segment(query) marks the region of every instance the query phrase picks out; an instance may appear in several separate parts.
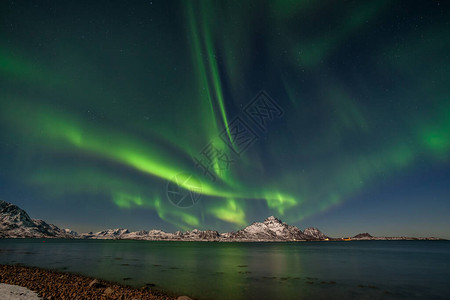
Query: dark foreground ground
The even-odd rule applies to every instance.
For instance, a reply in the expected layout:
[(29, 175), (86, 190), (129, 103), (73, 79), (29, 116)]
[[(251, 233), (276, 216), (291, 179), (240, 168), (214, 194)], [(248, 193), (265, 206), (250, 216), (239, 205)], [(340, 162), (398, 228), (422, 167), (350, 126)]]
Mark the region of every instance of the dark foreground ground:
[[(37, 292), (42, 299), (114, 299), (167, 300), (175, 298), (158, 291), (145, 287), (138, 289), (125, 286), (97, 279), (74, 274), (51, 271), (33, 267), (16, 266), (6, 265), (0, 265), (0, 283), (17, 285), (25, 287)], [(179, 297), (179, 299), (190, 299), (186, 297)]]

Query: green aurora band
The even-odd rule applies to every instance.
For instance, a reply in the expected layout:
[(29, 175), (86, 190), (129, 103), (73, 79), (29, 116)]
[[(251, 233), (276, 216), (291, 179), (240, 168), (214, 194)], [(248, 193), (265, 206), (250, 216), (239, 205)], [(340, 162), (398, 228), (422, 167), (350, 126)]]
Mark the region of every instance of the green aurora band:
[[(206, 143), (215, 141), (224, 127), (231, 138), (228, 126), (231, 113), (226, 110), (238, 111), (241, 103), (235, 99), (249, 100), (252, 96), (241, 87), (252, 81), (244, 75), (252, 66), (249, 42), (252, 36), (251, 28), (259, 21), (246, 17), (246, 10), (235, 3), (225, 7), (213, 0), (182, 4), (185, 41), (169, 41), (174, 47), (154, 46), (149, 64), (142, 67), (161, 72), (148, 85), (150, 90), (157, 91), (163, 80), (183, 83), (160, 94), (155, 92), (147, 99), (146, 81), (136, 83), (126, 79), (141, 63), (130, 59), (139, 53), (130, 46), (130, 54), (113, 64), (120, 76), (102, 73), (101, 68), (89, 59), (89, 49), (74, 46), (73, 52), (37, 64), (21, 46), (11, 46), (0, 40), (0, 74), (7, 87), (1, 94), (0, 124), (3, 138), (19, 141), (24, 150), (17, 154), (18, 159), (12, 162), (16, 178), (25, 178), (23, 184), (38, 188), (50, 199), (57, 201), (67, 195), (102, 195), (121, 210), (147, 209), (156, 212), (159, 218), (183, 230), (207, 227), (221, 221), (237, 228), (242, 227), (258, 213), (274, 214), (289, 222), (298, 222), (343, 203), (367, 188), (387, 181), (391, 178), (414, 167), (421, 160), (447, 164), (450, 158), (450, 91), (445, 79), (450, 77), (449, 68), (436, 68), (418, 60), (418, 56), (439, 54), (450, 46), (450, 40), (444, 31), (431, 27), (425, 33), (430, 42), (418, 42), (415, 34), (405, 38), (404, 49), (389, 41), (374, 48), (373, 54), (380, 62), (379, 69), (387, 73), (395, 71), (405, 84), (417, 87), (410, 91), (396, 90), (385, 97), (376, 89), (372, 97), (395, 99), (407, 109), (388, 107), (393, 116), (402, 115), (404, 119), (390, 120), (388, 125), (379, 117), (386, 108), (360, 105), (351, 87), (322, 65), (350, 40), (368, 28), (368, 23), (389, 10), (389, 0), (358, 4), (336, 20), (337, 25), (332, 29), (322, 27), (316, 35), (301, 35), (287, 29), (296, 18), (322, 9), (321, 5), (314, 6), (311, 1), (298, 1), (294, 7), (291, 1), (278, 1), (261, 7), (271, 18), (272, 25), (287, 32), (283, 38), (267, 33), (264, 52), (275, 59), (269, 64), (282, 65), (287, 71), (278, 73), (286, 97), (281, 136), (269, 128), (267, 138), (258, 140), (256, 147), (264, 147), (264, 155), (252, 148), (225, 172), (216, 171), (217, 181), (212, 183), (192, 161)], [(166, 182), (181, 172), (191, 173), (202, 179), (202, 202), (191, 209), (180, 209), (168, 203), (165, 193)], [(310, 82), (314, 82), (318, 103), (308, 103), (299, 75), (289, 76), (301, 69), (307, 71)], [(161, 70), (157, 63), (168, 64), (175, 59), (180, 69), (192, 70), (190, 75), (175, 76), (169, 71)], [(319, 112), (325, 116), (312, 135), (305, 130), (316, 122), (313, 116)], [(233, 15), (237, 26), (222, 27), (221, 22)], [(125, 109), (129, 115), (145, 115), (131, 123), (122, 116)], [(219, 149), (231, 157), (233, 153), (225, 144), (218, 142)], [(356, 145), (352, 140), (373, 141), (372, 146)], [(423, 74), (419, 84), (413, 75), (419, 68)], [(96, 114), (93, 119), (86, 117), (86, 107)], [(365, 82), (358, 82), (360, 89), (370, 88)], [(268, 166), (264, 165), (267, 157), (276, 162)], [(401, 135), (389, 130), (391, 126), (398, 129)], [(137, 99), (135, 108), (127, 99)], [(122, 60), (128, 62), (125, 67), (118, 66)], [(180, 55), (173, 48), (184, 49)], [(192, 99), (190, 106), (182, 99)], [(103, 108), (107, 116), (98, 115)], [(279, 53), (287, 53), (281, 59)], [(109, 57), (108, 49), (103, 56)]]

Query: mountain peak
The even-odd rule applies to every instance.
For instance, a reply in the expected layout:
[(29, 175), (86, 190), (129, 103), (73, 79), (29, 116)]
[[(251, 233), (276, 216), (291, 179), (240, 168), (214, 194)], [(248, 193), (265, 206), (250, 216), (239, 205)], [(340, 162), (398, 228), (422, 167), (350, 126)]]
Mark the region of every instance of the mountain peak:
[(317, 239), (326, 239), (327, 237), (318, 229), (314, 227), (309, 227), (304, 230), (303, 233), (309, 236), (311, 236)]
[(273, 216), (270, 216), (264, 220), (264, 223), (269, 223), (273, 222), (277, 223), (281, 223), (283, 222), (279, 219)]
[(352, 238), (359, 239), (369, 239), (374, 237), (368, 233), (361, 233), (356, 235)]
[(66, 232), (51, 224), (48, 224), (42, 220), (32, 219), (24, 210), (13, 204), (0, 200), (0, 237), (12, 237), (14, 238), (19, 237), (23, 238), (28, 237), (53, 237), (66, 238), (73, 237), (73, 235)]
[(326, 238), (320, 231), (315, 228), (306, 229), (304, 233), (298, 228), (287, 224), (283, 222), (275, 216), (269, 216), (262, 222), (256, 222), (236, 232), (232, 232), (221, 234), (214, 230), (200, 230), (196, 229), (185, 232), (167, 233), (161, 230), (140, 231), (132, 232), (125, 228), (109, 229), (94, 233), (78, 234), (69, 229), (60, 229), (54, 225), (45, 223), (43, 220), (31, 219), (26, 212), (14, 205), (0, 200), (0, 238), (5, 237), (47, 237), (70, 238), (105, 239), (128, 239), (151, 240), (170, 240), (201, 241), (287, 241), (310, 240), (318, 240)]

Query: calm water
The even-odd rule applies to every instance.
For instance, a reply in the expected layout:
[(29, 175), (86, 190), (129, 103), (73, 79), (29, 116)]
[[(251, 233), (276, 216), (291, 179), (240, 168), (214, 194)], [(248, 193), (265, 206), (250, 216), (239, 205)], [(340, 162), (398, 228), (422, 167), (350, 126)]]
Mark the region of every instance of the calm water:
[(59, 240), (20, 239), (16, 240), (0, 240), (0, 264), (21, 264), (78, 273), (139, 287), (149, 284), (176, 295), (184, 294), (201, 299), (450, 299), (450, 241), (374, 241), (340, 242), (274, 243), (223, 243), (74, 240)]

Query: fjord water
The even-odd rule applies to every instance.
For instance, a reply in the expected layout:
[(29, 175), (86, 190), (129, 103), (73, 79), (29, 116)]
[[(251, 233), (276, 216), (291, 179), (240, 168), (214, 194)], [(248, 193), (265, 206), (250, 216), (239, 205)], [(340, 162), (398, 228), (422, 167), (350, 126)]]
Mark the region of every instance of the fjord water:
[(172, 242), (111, 240), (10, 239), (0, 240), (0, 264), (20, 264), (82, 274), (138, 287), (149, 285), (175, 295), (187, 295), (200, 299), (450, 299), (450, 241), (368, 241), (332, 242), (263, 243)]

